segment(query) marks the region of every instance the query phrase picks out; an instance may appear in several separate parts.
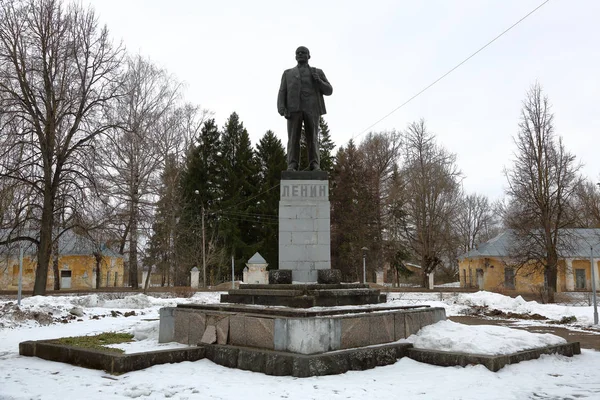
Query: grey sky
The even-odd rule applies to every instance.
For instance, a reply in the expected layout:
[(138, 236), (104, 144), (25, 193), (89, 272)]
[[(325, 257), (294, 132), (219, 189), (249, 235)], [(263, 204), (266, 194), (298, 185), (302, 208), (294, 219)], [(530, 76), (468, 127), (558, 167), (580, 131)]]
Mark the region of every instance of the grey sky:
[[(544, 0), (457, 0), (399, 1), (383, 0), (361, 1), (285, 1), (91, 0), (92, 4), (116, 40), (122, 39), (129, 51), (147, 56), (186, 83), (185, 98), (213, 111), (220, 127), (233, 110), (238, 113), (255, 144), (269, 128), (287, 143), (285, 120), (277, 114), (276, 99), (282, 71), (295, 65), (294, 50), (301, 44), (311, 50), (310, 64), (323, 69), (334, 89), (333, 95), (325, 99), (328, 111), (326, 118), (336, 145), (342, 145), (408, 99), (540, 4)], [(563, 136), (566, 145), (585, 165), (583, 173), (590, 178), (599, 179), (600, 118), (598, 109), (600, 58), (599, 46), (600, 32), (600, 0), (552, 0), (508, 33), (429, 90), (371, 129), (377, 131), (406, 128), (408, 123), (423, 118), (440, 143), (457, 155), (458, 165), (465, 175), (464, 186), (467, 191), (486, 194), (494, 199), (502, 196), (505, 183), (502, 168), (510, 165), (514, 148), (512, 137), (516, 133), (522, 101), (529, 86), (537, 80), (541, 83), (553, 106), (557, 134)]]

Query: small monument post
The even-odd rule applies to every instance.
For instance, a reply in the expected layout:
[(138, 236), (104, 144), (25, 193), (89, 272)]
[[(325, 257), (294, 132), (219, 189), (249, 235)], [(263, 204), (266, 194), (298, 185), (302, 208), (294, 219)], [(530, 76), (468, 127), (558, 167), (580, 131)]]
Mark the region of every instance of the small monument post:
[(190, 273), (191, 275), (191, 287), (195, 289), (198, 289), (199, 287), (199, 275), (200, 273), (197, 267), (193, 267)]
[(243, 279), (244, 283), (248, 284), (268, 284), (268, 272), (267, 270), (268, 264), (264, 258), (257, 252), (247, 261), (243, 274)]

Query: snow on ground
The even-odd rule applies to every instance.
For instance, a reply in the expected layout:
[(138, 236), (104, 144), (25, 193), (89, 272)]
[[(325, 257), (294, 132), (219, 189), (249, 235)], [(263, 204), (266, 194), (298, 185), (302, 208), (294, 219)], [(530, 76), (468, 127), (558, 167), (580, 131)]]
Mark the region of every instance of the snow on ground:
[[(577, 318), (576, 325), (583, 327), (593, 327), (593, 306), (570, 306), (551, 304), (541, 304), (535, 301), (526, 301), (520, 296), (513, 298), (496, 293), (481, 291), (475, 293), (432, 293), (394, 292), (388, 294), (388, 302), (392, 304), (407, 305), (425, 304), (434, 307), (445, 307), (447, 316), (468, 315), (473, 307), (487, 307), (490, 311), (492, 309), (520, 314), (539, 314), (551, 320), (558, 321), (564, 317), (573, 316)], [(538, 325), (540, 321), (527, 320), (520, 323)], [(540, 322), (547, 325), (546, 321)]]
[[(307, 378), (277, 377), (225, 368), (206, 360), (158, 366), (113, 377), (103, 372), (18, 355), (18, 343), (22, 341), (95, 334), (108, 331), (132, 332), (136, 341), (123, 347), (128, 353), (158, 348), (158, 309), (180, 303), (217, 303), (220, 293), (199, 293), (187, 299), (159, 298), (145, 295), (105, 294), (81, 296), (33, 297), (23, 299), (22, 308), (16, 310), (15, 300), (0, 300), (0, 399), (132, 399), (238, 399), (385, 399), (389, 398), (418, 399), (572, 399), (581, 398), (600, 399), (600, 353), (584, 349), (582, 355), (571, 358), (560, 356), (544, 356), (540, 359), (507, 366), (495, 374), (480, 366), (443, 368), (424, 364), (405, 358), (390, 366), (332, 376)], [(409, 339), (418, 347), (436, 346), (441, 349), (460, 351), (460, 343), (467, 343), (469, 351), (507, 351), (538, 346), (559, 339), (552, 335), (537, 335), (495, 326), (466, 326), (446, 321), (427, 327)], [(413, 305), (415, 301), (446, 308), (447, 315), (465, 314), (471, 306), (484, 306), (505, 311), (538, 313), (554, 319), (572, 315), (589, 324), (592, 318), (592, 307), (569, 307), (540, 304), (489, 293), (481, 292), (441, 297), (431, 293), (392, 293), (390, 299), (392, 304)], [(78, 317), (70, 313), (76, 306), (82, 313)]]
[(567, 343), (566, 340), (555, 335), (544, 333), (536, 333), (499, 326), (484, 325), (470, 326), (446, 320), (424, 327), (416, 334), (410, 336), (407, 340), (413, 344), (415, 348), (489, 355), (504, 355), (534, 348)]
[(459, 282), (451, 282), (449, 283), (442, 284), (436, 285), (434, 285), (434, 287), (439, 288), (445, 288), (443, 287), (450, 288), (459, 288), (461, 287), (461, 283)]

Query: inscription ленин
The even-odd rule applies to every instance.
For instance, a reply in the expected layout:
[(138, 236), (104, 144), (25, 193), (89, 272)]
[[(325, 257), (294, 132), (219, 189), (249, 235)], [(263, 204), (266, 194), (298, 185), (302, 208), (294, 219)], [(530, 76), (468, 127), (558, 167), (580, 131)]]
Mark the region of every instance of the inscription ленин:
[(320, 197), (325, 197), (327, 194), (327, 189), (325, 184), (294, 184), (283, 186), (283, 190), (282, 197), (307, 197), (311, 198)]

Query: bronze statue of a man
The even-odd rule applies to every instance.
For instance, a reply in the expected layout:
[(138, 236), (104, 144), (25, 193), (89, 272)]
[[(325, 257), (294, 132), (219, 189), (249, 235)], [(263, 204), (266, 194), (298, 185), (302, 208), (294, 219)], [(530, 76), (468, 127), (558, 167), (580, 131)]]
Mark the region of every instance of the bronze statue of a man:
[(320, 170), (320, 160), (318, 144), (319, 117), (326, 113), (323, 95), (328, 96), (332, 94), (332, 87), (322, 70), (309, 66), (310, 52), (305, 46), (297, 47), (296, 53), (297, 67), (286, 70), (283, 74), (279, 91), (277, 105), (279, 114), (287, 119), (288, 140), (287, 149), (287, 156), (288, 170), (298, 170), (299, 165), (301, 132), (303, 122), (305, 132), (310, 170)]

